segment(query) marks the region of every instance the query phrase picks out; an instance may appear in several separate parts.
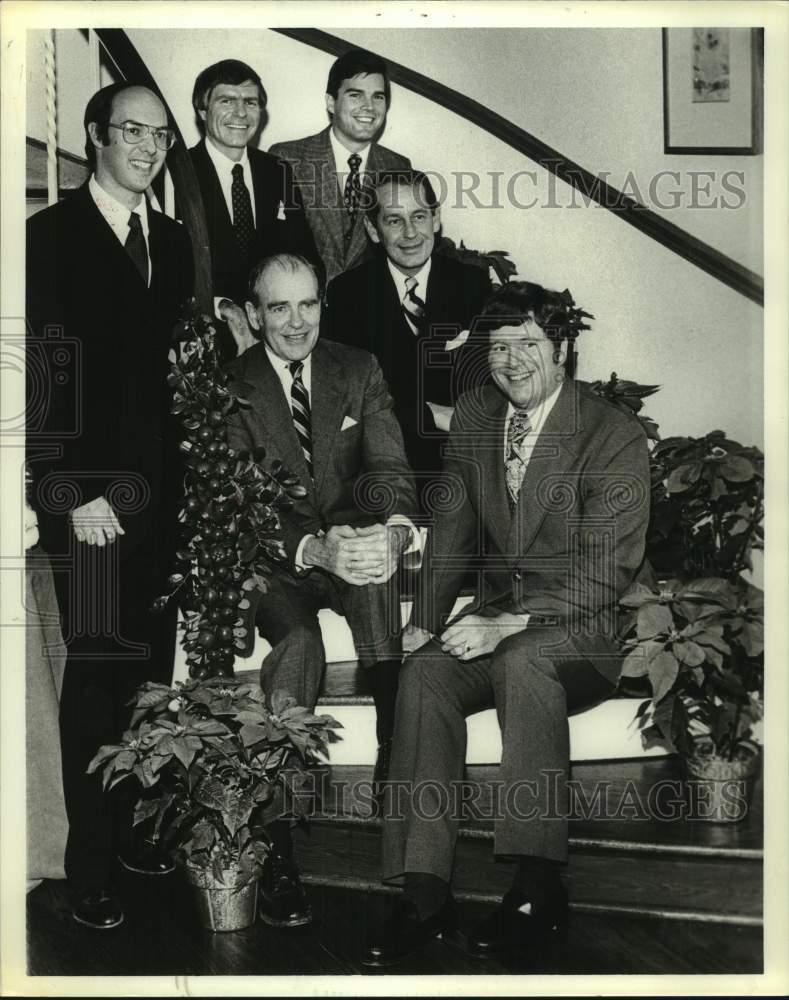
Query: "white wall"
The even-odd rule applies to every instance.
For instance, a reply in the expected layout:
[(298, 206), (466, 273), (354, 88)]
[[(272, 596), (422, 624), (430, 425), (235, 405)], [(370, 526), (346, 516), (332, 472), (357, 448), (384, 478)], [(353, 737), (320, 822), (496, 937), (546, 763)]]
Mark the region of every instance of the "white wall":
[[(536, 200), (540, 208), (478, 207), (451, 192), (444, 210), (445, 233), (475, 249), (509, 249), (521, 275), (555, 288), (570, 288), (578, 303), (596, 316), (594, 328), (580, 345), (582, 378), (607, 377), (613, 369), (621, 376), (665, 386), (647, 405), (664, 434), (701, 434), (719, 427), (744, 443), (762, 444), (762, 310), (598, 207), (565, 207), (573, 202), (569, 189), (502, 143), (428, 101), (395, 86), (384, 143), (411, 157), (415, 165), (453, 180), (459, 172), (503, 173), (503, 185), (526, 169), (534, 172), (534, 179), (521, 176), (513, 191), (520, 202)], [(720, 165), (746, 171), (747, 206), (740, 210), (702, 210), (668, 213), (673, 221), (757, 270), (760, 250), (761, 158), (665, 157), (662, 152), (662, 91), (660, 83), (660, 33), (656, 30), (520, 30), (479, 32), (387, 29), (340, 32), (348, 38), (468, 92), (590, 170), (648, 175), (660, 168), (705, 170)], [(130, 30), (130, 37), (152, 70), (189, 143), (198, 139), (189, 100), (195, 75), (209, 63), (228, 56), (245, 60), (258, 70), (268, 91), (270, 119), (259, 145), (316, 132), (326, 125), (323, 97), (331, 57), (268, 30)], [(477, 193), (488, 203), (490, 190), (483, 185)]]

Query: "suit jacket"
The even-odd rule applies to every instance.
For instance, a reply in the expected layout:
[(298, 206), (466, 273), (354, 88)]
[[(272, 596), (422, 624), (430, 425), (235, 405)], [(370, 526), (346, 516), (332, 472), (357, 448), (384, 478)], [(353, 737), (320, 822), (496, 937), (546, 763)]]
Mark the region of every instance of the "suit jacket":
[[(68, 510), (109, 491), (123, 478), (132, 483), (130, 495), (117, 497), (121, 522), (127, 530), (125, 549), (142, 540), (153, 523), (163, 518), (159, 506), (165, 494), (172, 500), (177, 485), (174, 474), (177, 441), (169, 411), (170, 395), (166, 380), (172, 331), (184, 301), (192, 294), (193, 264), (190, 241), (184, 227), (159, 213), (148, 209), (151, 280), (148, 288), (125, 250), (96, 207), (86, 183), (67, 199), (29, 218), (27, 228), (28, 391), (38, 403), (28, 411), (28, 450), (38, 488), (33, 504), (38, 513), (42, 544), (50, 554), (60, 550), (69, 536)], [(69, 502), (61, 507), (50, 490), (40, 491), (47, 473), (57, 473), (62, 490), (75, 491)]]
[(327, 290), (327, 302), (322, 321), (322, 330), (327, 337), (368, 350), (378, 358), (395, 403), (395, 412), (403, 430), (409, 462), (416, 471), (427, 473), (440, 471), (440, 450), (447, 436), (436, 429), (427, 402), (454, 406), (470, 352), (461, 348), (446, 352), (445, 346), (463, 330), (469, 329), (491, 291), (491, 284), (486, 270), (438, 253), (433, 254), (426, 293), (422, 288), (416, 292), (425, 300), (425, 333), (416, 337), (405, 317), (385, 254), (378, 248), (375, 256), (334, 279)]
[(206, 149), (206, 140), (204, 139), (189, 151), (202, 196), (211, 248), (213, 294), (240, 303), (246, 299), (249, 273), (252, 266), (263, 257), (280, 252), (298, 253), (317, 265), (320, 260), (304, 211), (299, 190), (294, 181), (290, 166), (257, 149), (247, 148), (255, 205), (255, 242), (248, 258), (243, 255), (236, 239), (231, 218), (215, 168)]
[(304, 536), (340, 524), (366, 524), (384, 521), (393, 514), (411, 516), (416, 506), (413, 477), (405, 456), (401, 432), (392, 410), (392, 401), (375, 358), (361, 350), (319, 339), (314, 349), (311, 378), (312, 452), (314, 480), (310, 479), (287, 399), (262, 343), (257, 344), (227, 366), (232, 377), (231, 390), (252, 404), (233, 415), (228, 428), (228, 442), (233, 449), (250, 451), (264, 446), (267, 463), (279, 459), (305, 486), (308, 494), (281, 517), (283, 539), (291, 567), (299, 543)]
[(566, 626), (568, 646), (588, 656), (599, 655), (594, 664), (615, 683), (620, 665), (611, 659), (610, 622), (606, 619), (642, 564), (649, 511), (649, 470), (646, 437), (638, 421), (618, 411), (577, 382), (568, 379), (546, 421), (528, 465), (514, 512), (510, 514), (504, 470), (504, 425), (508, 401), (492, 383), (461, 397), (453, 418), (445, 474), (454, 499), (436, 518), (419, 579), (413, 621), (419, 626), (438, 634), (451, 610), (469, 565), (478, 570), (480, 583), (472, 610), (492, 615), (505, 611), (542, 616)]
[[(326, 280), (330, 281), (338, 274), (349, 269), (372, 252), (364, 228), (362, 211), (357, 212), (353, 226), (348, 225), (348, 218), (338, 183), (328, 127), (317, 134), (306, 138), (274, 144), (269, 151), (272, 155), (286, 161), (292, 166), (296, 183), (301, 191), (308, 221), (326, 270)], [(410, 160), (374, 142), (370, 146), (365, 171), (370, 174), (389, 169), (410, 169)]]

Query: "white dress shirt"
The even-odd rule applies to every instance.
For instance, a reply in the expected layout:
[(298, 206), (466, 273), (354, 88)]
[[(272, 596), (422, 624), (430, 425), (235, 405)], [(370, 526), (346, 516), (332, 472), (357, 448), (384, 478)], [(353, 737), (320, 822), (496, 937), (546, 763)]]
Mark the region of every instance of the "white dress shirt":
[[(546, 421), (556, 402), (563, 382), (558, 382), (556, 387), (551, 394), (541, 405), (532, 411), (527, 409), (528, 416), (531, 429), (524, 443), (521, 456), (526, 468), (537, 443), (537, 439), (543, 428)], [(504, 425), (503, 450), (505, 462), (508, 454), (508, 432), (510, 423), (515, 412), (515, 407), (509, 402)]]
[[(428, 282), (432, 261), (432, 255), (417, 273), (412, 276), (417, 282), (413, 293), (426, 303)], [(398, 299), (402, 306), (407, 293), (406, 282), (410, 277), (402, 273), (387, 257), (387, 265), (396, 287)], [(413, 333), (417, 334), (417, 328), (404, 308), (404, 315)]]
[(246, 146), (244, 147), (241, 158), (237, 161), (233, 161), (214, 145), (210, 137), (206, 134), (206, 150), (211, 161), (215, 168), (231, 221), (233, 220), (232, 186), (233, 180), (232, 170), (239, 163), (243, 168), (243, 177), (245, 185), (249, 193), (253, 220), (256, 226), (256, 211), (254, 190), (249, 159)]
[[(99, 211), (118, 239), (124, 247), (130, 231), (128, 221), (132, 210), (118, 201), (100, 185), (93, 173), (89, 181), (89, 191)], [(141, 194), (137, 205), (134, 210), (140, 219), (142, 231), (146, 245), (148, 260), (148, 275), (147, 282), (150, 286), (151, 270), (149, 227), (146, 198)]]
[[(344, 146), (336, 137), (333, 128), (329, 128), (330, 142), (334, 158), (335, 168), (340, 193), (344, 194), (347, 177), (350, 172), (348, 161), (353, 153)], [(360, 157), (361, 161), (359, 168), (360, 184), (362, 183), (370, 147), (370, 143), (355, 154)]]
[[(291, 362), (279, 357), (264, 343), (266, 353), (279, 380), (289, 408), (291, 404), (291, 393), (293, 378), (290, 368)], [(410, 519), (403, 515), (392, 515), (386, 522), (387, 526), (403, 525), (411, 529), (411, 541), (401, 555), (421, 554), (424, 540), (423, 528), (417, 531)], [(303, 550), (308, 540), (316, 536), (312, 534), (306, 534), (301, 540), (297, 548), (294, 561), (296, 569), (305, 571), (311, 568), (303, 564)], [(311, 354), (304, 359), (301, 377), (311, 404)]]

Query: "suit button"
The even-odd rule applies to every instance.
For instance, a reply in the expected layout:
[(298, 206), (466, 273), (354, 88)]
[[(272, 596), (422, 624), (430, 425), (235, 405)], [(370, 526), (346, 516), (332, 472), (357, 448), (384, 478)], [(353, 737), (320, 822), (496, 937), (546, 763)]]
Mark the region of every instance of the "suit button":
[(350, 230), (344, 233), (344, 240), (347, 244), (351, 241), (352, 235), (352, 231)]
[(518, 570), (512, 572), (512, 578), (513, 582), (520, 582), (522, 578), (522, 573)]

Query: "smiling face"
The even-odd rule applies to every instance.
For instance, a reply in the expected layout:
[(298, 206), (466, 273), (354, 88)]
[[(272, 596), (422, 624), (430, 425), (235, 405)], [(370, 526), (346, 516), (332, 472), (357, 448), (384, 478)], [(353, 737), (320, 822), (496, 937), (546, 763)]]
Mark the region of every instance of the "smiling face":
[(488, 358), (493, 379), (508, 399), (514, 406), (531, 412), (538, 408), (560, 385), (564, 377), (564, 363), (567, 351), (567, 341), (558, 345), (547, 338), (543, 330), (530, 318), (519, 325), (504, 326), (490, 332)]
[(435, 235), (440, 227), (440, 211), (437, 206), (432, 212), (427, 205), (420, 189), (406, 184), (393, 184), (385, 183), (377, 189), (378, 207), (374, 226), (366, 216), (365, 225), (371, 240), (382, 245), (387, 256), (400, 271), (407, 275), (416, 274), (431, 255), (435, 242)]
[(266, 344), (274, 354), (286, 361), (303, 361), (312, 351), (319, 336), (320, 303), (317, 279), (307, 266), (300, 265), (294, 270), (272, 262), (259, 278), (255, 287), (257, 303), (246, 302), (246, 309), (250, 323), (255, 330), (261, 331)]
[(333, 117), (332, 128), (339, 141), (351, 152), (355, 152), (365, 147), (385, 124), (387, 110), (384, 77), (377, 73), (368, 74), (360, 73), (353, 77), (342, 81), (338, 89), (337, 98), (326, 93), (326, 108)]
[(233, 161), (239, 161), (245, 147), (251, 140), (259, 127), (262, 110), (258, 85), (252, 81), (246, 81), (238, 85), (219, 83), (212, 90), (205, 110), (200, 110), (199, 114), (205, 125), (207, 135), (216, 147)]
[[(96, 179), (100, 186), (119, 201), (131, 209), (138, 205), (141, 195), (161, 169), (166, 157), (166, 151), (158, 149), (151, 134), (138, 144), (130, 144), (125, 141), (121, 129), (111, 127), (107, 128), (107, 145), (102, 144), (94, 123), (89, 123), (89, 134), (96, 150)], [(151, 91), (141, 87), (130, 87), (113, 98), (110, 121), (117, 125), (130, 121), (159, 128), (168, 127), (166, 111), (162, 103)]]

